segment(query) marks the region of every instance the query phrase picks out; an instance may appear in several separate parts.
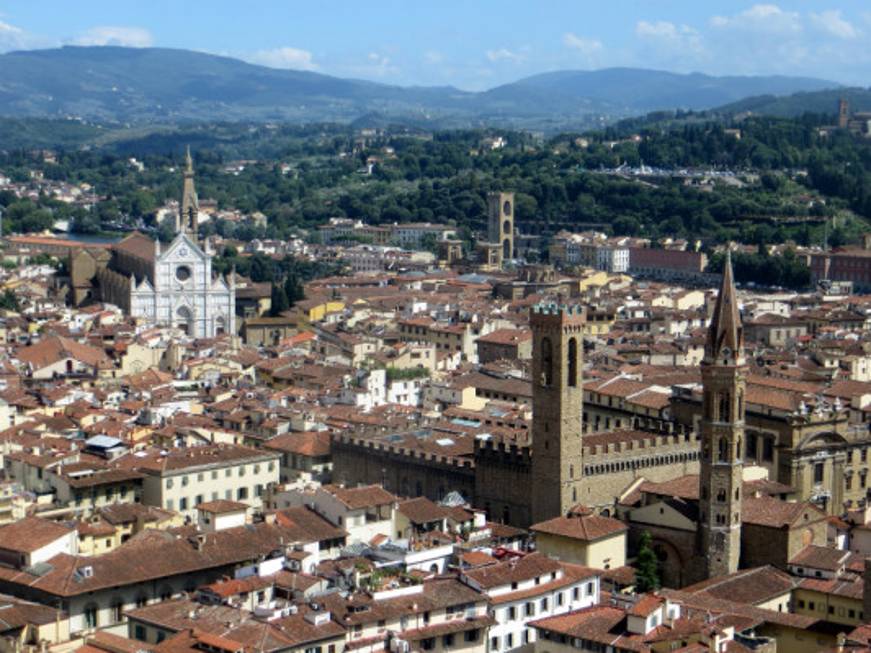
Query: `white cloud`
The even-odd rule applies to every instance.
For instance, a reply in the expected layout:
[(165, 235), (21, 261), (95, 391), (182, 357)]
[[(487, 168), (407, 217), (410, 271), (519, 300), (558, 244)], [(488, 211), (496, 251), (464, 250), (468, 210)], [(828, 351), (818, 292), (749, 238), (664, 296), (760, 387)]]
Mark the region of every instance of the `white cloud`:
[(840, 10), (828, 10), (820, 13), (810, 13), (809, 15), (811, 22), (816, 28), (829, 35), (841, 39), (855, 39), (859, 34), (858, 30), (848, 21), (843, 18)]
[(439, 64), (443, 62), (445, 58), (442, 52), (433, 50), (429, 50), (424, 53), (424, 59), (426, 63), (431, 64)]
[(495, 63), (498, 62), (512, 62), (517, 63), (524, 60), (525, 56), (519, 53), (514, 52), (506, 48), (500, 48), (495, 50), (489, 50), (485, 53), (488, 60)]
[(569, 32), (563, 35), (563, 41), (564, 45), (572, 49), (578, 50), (585, 55), (589, 56), (600, 52), (603, 48), (602, 42), (596, 39), (579, 36), (573, 33)]
[(724, 29), (734, 29), (763, 32), (799, 32), (803, 29), (800, 15), (795, 12), (786, 11), (774, 4), (757, 4), (732, 16), (715, 16), (711, 18), (710, 23), (713, 27)]
[(85, 46), (114, 46), (135, 47), (139, 48), (152, 46), (153, 37), (147, 29), (136, 27), (114, 26), (95, 26), (78, 37), (72, 40), (71, 44)]
[(247, 58), (250, 62), (260, 64), (274, 68), (302, 70), (316, 70), (319, 66), (314, 62), (312, 53), (306, 50), (290, 47), (282, 47), (274, 49), (261, 50), (254, 53)]
[(23, 30), (13, 25), (0, 21), (0, 51), (19, 49), (25, 47), (26, 36)]
[(698, 54), (704, 49), (701, 35), (697, 30), (687, 25), (679, 25), (666, 21), (657, 21), (651, 22), (642, 20), (636, 23), (635, 34), (639, 38), (669, 51), (678, 51), (685, 54), (689, 52)]

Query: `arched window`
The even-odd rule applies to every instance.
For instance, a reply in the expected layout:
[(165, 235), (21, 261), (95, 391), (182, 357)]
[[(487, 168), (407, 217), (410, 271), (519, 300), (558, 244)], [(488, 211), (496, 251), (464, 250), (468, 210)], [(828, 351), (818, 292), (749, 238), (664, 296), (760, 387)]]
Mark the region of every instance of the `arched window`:
[(577, 386), (578, 364), (577, 340), (574, 337), (569, 339), (568, 344), (568, 386)]
[(83, 613), (84, 621), (84, 625), (86, 629), (92, 629), (98, 627), (98, 607), (96, 603), (90, 603), (85, 606)]
[(736, 488), (735, 491), (734, 496), (735, 494), (735, 500), (739, 500), (740, 498), (740, 488)]
[(112, 619), (114, 623), (118, 623), (123, 620), (123, 616), (124, 604), (122, 598), (116, 597), (112, 599), (111, 610)]
[(553, 379), (553, 350), (550, 338), (544, 337), (541, 341), (541, 381), (542, 385), (548, 386), (552, 385)]
[(730, 397), (729, 393), (724, 393), (720, 395), (719, 406), (719, 414), (718, 421), (725, 422), (730, 421)]
[(737, 398), (737, 410), (736, 419), (741, 420), (745, 419), (744, 418), (743, 393), (744, 392), (739, 392)]
[(728, 462), (729, 458), (729, 447), (726, 438), (721, 437), (718, 442), (718, 462)]

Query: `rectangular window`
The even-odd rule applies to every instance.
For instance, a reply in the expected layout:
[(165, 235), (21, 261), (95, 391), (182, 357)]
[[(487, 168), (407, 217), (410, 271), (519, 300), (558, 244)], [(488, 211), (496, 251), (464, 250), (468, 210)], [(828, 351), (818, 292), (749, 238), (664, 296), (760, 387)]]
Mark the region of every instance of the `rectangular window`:
[(464, 637), (464, 642), (474, 642), (478, 641), (479, 633), (479, 629), (470, 630), (465, 632)]
[(773, 438), (769, 437), (763, 437), (763, 460), (769, 462), (773, 461), (774, 451), (774, 442)]
[(134, 637), (136, 640), (143, 641), (146, 639), (146, 631), (144, 626), (140, 624), (136, 624), (134, 627)]
[(217, 470), (213, 470), (211, 473), (211, 477), (213, 481), (214, 480), (218, 479), (218, 472)]
[(510, 649), (513, 648), (514, 641), (513, 638), (513, 633), (508, 633), (505, 638), (505, 642), (506, 648)]
[(183, 497), (179, 499), (179, 510), (182, 511), (187, 510), (188, 506), (188, 502), (187, 497)]
[(534, 616), (535, 614), (535, 607), (533, 603), (528, 601), (525, 605), (525, 615), (528, 616)]
[(507, 614), (508, 620), (512, 621), (516, 619), (516, 607), (512, 606), (507, 609)]
[(244, 500), (248, 498), (248, 488), (246, 487), (239, 487), (237, 493), (237, 497), (239, 501)]
[(453, 647), (454, 641), (454, 634), (447, 634), (443, 636), (442, 644), (443, 648), (449, 648)]
[(421, 646), (422, 650), (429, 651), (434, 649), (435, 643), (434, 638), (426, 638), (421, 641)]
[(823, 482), (824, 478), (824, 463), (816, 463), (814, 466), (814, 482), (818, 484)]
[(548, 610), (549, 608), (549, 602), (548, 598), (543, 598), (541, 601), (541, 609), (543, 612)]
[(497, 637), (491, 637), (490, 644), (490, 651), (498, 651), (499, 649), (499, 638)]

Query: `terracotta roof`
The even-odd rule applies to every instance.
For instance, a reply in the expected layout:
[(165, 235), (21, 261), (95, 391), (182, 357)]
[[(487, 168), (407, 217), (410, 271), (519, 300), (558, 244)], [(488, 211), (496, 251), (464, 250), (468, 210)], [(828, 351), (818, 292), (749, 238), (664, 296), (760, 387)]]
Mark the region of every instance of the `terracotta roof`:
[(558, 517), (530, 526), (530, 530), (534, 532), (560, 536), (587, 542), (597, 540), (629, 530), (626, 524), (618, 520), (593, 514), (579, 514), (562, 517)]
[(825, 514), (812, 504), (808, 502), (788, 502), (770, 497), (759, 497), (745, 496), (742, 502), (742, 523), (779, 528), (789, 527), (798, 523), (813, 523), (825, 518)]
[(38, 370), (67, 358), (71, 358), (97, 369), (104, 369), (113, 367), (113, 363), (103, 350), (80, 343), (65, 337), (54, 336), (46, 338), (35, 344), (20, 349), (15, 353), (15, 357)]
[(155, 241), (140, 232), (134, 232), (111, 247), (112, 249), (147, 261), (153, 261), (155, 258)]
[(790, 575), (771, 566), (765, 566), (749, 569), (741, 570), (733, 574), (712, 578), (691, 586), (682, 589), (686, 592), (696, 594), (705, 594), (714, 598), (720, 598), (751, 605), (757, 605), (791, 592), (794, 587), (794, 581)]
[(372, 506), (376, 506), (390, 504), (397, 501), (397, 497), (385, 490), (379, 485), (372, 485), (354, 488), (346, 488), (335, 485), (324, 485), (322, 489), (332, 495), (348, 508), (353, 510)]
[(331, 451), (331, 439), (328, 431), (308, 431), (306, 432), (296, 432), (281, 434), (263, 443), (263, 447), (272, 450), (313, 457), (328, 456)]
[(798, 566), (830, 571), (836, 571), (843, 567), (850, 556), (850, 552), (834, 548), (814, 545), (808, 545), (796, 554), (793, 558), (788, 561), (790, 565)]
[(464, 571), (464, 575), (473, 581), (480, 587), (485, 590), (500, 586), (532, 579), (538, 577), (557, 574), (562, 568), (559, 562), (539, 553), (532, 553), (525, 556), (482, 568)]
[(445, 519), (449, 515), (444, 508), (425, 497), (419, 497), (402, 502), (398, 504), (398, 511), (414, 524), (424, 524)]
[(22, 519), (0, 527), (0, 548), (25, 553), (33, 552), (69, 534), (71, 529), (56, 522), (36, 517), (26, 517)]
[(217, 514), (222, 514), (236, 512), (247, 511), (248, 508), (247, 504), (235, 501), (222, 499), (210, 501), (201, 503), (196, 506), (196, 510)]

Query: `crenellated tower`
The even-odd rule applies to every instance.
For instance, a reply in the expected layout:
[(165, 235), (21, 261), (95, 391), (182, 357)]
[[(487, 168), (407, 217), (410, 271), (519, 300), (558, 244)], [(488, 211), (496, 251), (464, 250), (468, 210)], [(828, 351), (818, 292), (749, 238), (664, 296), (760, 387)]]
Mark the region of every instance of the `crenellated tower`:
[(533, 451), (531, 469), (532, 522), (535, 523), (566, 514), (571, 507), (581, 501), (580, 484), (583, 473), (582, 432), (583, 384), (582, 380), (584, 312), (582, 307), (551, 304), (541, 304), (531, 308), (530, 323), (533, 335), (532, 368), (533, 408)]
[(701, 369), (703, 388), (703, 408), (701, 426), (702, 455), (700, 464), (699, 553), (706, 562), (708, 578), (736, 572), (740, 559), (743, 453), (746, 378), (747, 370), (744, 353), (744, 337), (733, 278), (731, 258), (728, 252), (721, 284), (709, 329)]

